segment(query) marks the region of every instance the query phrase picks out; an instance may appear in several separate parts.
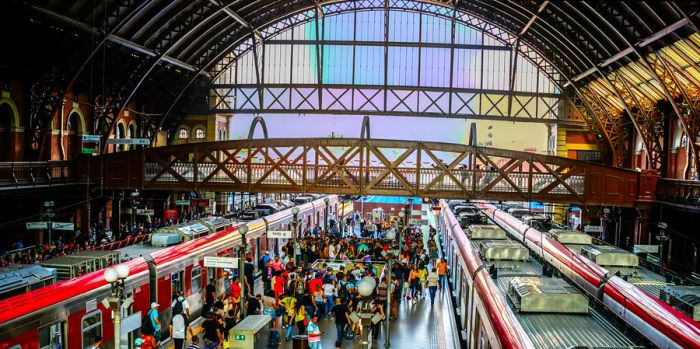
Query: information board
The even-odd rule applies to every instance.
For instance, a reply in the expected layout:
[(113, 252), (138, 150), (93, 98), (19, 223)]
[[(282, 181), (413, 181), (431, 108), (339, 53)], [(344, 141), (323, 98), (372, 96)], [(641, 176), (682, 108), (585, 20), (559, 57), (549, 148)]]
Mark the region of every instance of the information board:
[(269, 230), (267, 233), (267, 238), (276, 239), (288, 239), (292, 238), (292, 231), (288, 230), (281, 231)]
[(223, 268), (236, 268), (238, 265), (238, 258), (227, 257), (223, 257), (205, 256), (204, 259), (204, 267)]

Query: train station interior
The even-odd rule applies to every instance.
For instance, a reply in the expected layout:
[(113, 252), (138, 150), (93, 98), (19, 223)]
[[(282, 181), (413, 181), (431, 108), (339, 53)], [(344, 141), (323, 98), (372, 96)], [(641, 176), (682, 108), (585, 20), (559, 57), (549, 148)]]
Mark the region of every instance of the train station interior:
[(400, 0), (4, 0), (0, 5), (0, 242), (0, 349), (119, 349), (546, 348), (700, 348), (700, 29), (700, 1)]

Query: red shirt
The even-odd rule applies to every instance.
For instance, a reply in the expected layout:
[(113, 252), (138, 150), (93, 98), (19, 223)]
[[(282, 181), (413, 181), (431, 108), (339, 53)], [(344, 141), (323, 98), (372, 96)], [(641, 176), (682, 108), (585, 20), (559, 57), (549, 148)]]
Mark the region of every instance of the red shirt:
[(234, 298), (239, 298), (241, 295), (241, 288), (239, 283), (231, 283), (230, 288), (230, 296)]
[(320, 290), (323, 284), (321, 279), (317, 278), (315, 278), (309, 281), (309, 288), (311, 293), (315, 292), (318, 290)]

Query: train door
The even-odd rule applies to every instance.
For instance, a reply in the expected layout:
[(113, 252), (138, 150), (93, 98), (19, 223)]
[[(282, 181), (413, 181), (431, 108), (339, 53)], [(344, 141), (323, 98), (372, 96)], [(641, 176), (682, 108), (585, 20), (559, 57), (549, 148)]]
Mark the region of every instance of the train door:
[(197, 313), (197, 312), (201, 311), (202, 305), (202, 270), (200, 265), (195, 264), (191, 270), (190, 276), (191, 278), (191, 294), (187, 297), (188, 303), (190, 307), (190, 318), (195, 318)]
[(175, 293), (180, 294), (184, 294), (185, 289), (184, 276), (184, 270), (180, 271), (177, 271), (171, 274), (171, 284), (173, 295), (175, 295)]
[[(140, 336), (140, 327), (137, 328), (125, 333), (124, 325), (122, 325), (121, 342), (121, 346), (129, 349), (133, 349), (135, 347), (134, 343), (136, 339)], [(122, 307), (123, 315), (122, 324), (127, 321), (127, 319), (132, 319), (132, 315), (141, 320), (141, 311), (134, 315), (134, 302), (129, 302), (128, 307)], [(136, 291), (135, 293), (133, 289), (126, 292), (125, 297), (127, 299), (134, 299)], [(124, 341), (126, 338), (126, 344)]]
[(38, 329), (39, 343), (39, 349), (49, 349), (66, 348), (65, 327), (65, 321), (61, 321), (63, 322), (58, 322), (41, 327)]

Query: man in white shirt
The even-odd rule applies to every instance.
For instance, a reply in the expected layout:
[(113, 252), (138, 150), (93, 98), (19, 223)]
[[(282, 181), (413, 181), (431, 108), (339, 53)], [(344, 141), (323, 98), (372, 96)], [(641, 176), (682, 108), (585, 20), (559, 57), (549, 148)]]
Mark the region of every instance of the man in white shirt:
[(174, 349), (184, 349), (184, 347), (187, 331), (192, 337), (193, 333), (192, 330), (187, 320), (183, 314), (175, 314), (169, 326), (169, 330), (173, 339), (174, 345)]
[(337, 249), (335, 245), (331, 243), (328, 248), (328, 255), (330, 259), (335, 259)]
[(189, 319), (190, 317), (190, 307), (188, 303), (187, 299), (182, 296), (182, 292), (179, 292), (179, 294), (176, 298), (171, 304), (171, 309), (175, 309), (175, 304), (180, 303), (182, 307), (182, 311), (186, 318)]

